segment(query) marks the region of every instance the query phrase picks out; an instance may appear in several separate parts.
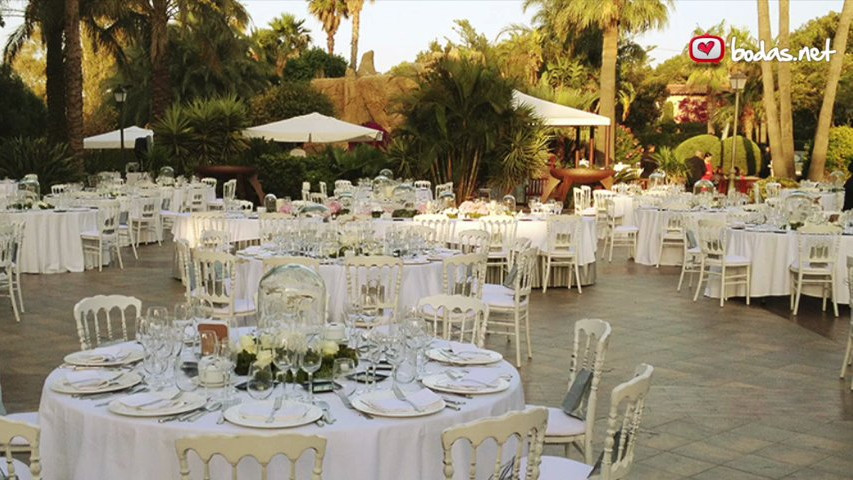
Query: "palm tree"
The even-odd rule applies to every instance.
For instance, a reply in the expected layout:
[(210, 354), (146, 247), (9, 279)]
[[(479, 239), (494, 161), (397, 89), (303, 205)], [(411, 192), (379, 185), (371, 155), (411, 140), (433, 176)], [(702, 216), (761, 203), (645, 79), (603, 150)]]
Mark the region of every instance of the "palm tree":
[[(778, 66), (779, 70), (779, 78), (780, 130), (781, 154), (784, 162), (793, 166), (794, 158), (794, 143), (792, 109), (791, 95), (792, 87), (791, 63), (787, 62), (780, 62)], [(779, 0), (779, 28), (778, 45), (780, 49), (789, 48), (790, 44), (789, 38), (790, 30), (790, 0)]]
[(287, 63), (290, 59), (298, 57), (307, 49), (311, 42), (310, 30), (305, 27), (304, 20), (297, 19), (294, 15), (285, 13), (270, 22), (270, 29), (262, 29), (255, 32), (253, 38), (258, 50), (253, 56), (260, 61), (274, 65), (276, 76), (281, 77)]
[[(620, 33), (636, 33), (663, 26), (667, 23), (668, 11), (673, 4), (671, 0), (543, 0), (543, 8), (557, 8), (555, 21), (557, 28), (567, 28), (574, 25), (582, 29), (599, 28), (603, 31), (601, 64), (599, 114), (609, 118), (614, 129), (616, 125), (616, 79), (618, 48)], [(613, 158), (615, 151), (615, 142), (612, 138), (606, 145), (608, 157)]]
[[(345, 0), (346, 10), (347, 14), (351, 16), (352, 20), (352, 34), (351, 41), (350, 64), (350, 68), (355, 70), (357, 66), (357, 62), (358, 46), (360, 30), (360, 16), (366, 0)], [(375, 0), (368, 0), (372, 3)]]
[(821, 180), (824, 174), (828, 145), (829, 130), (832, 122), (833, 110), (838, 85), (846, 52), (848, 35), (853, 17), (853, 0), (845, 0), (833, 42), (832, 47), (837, 53), (830, 59), (829, 71), (816, 131), (809, 173), (809, 178), (813, 180)]
[(342, 19), (346, 13), (346, 5), (343, 0), (308, 0), (309, 3), (308, 8), (310, 13), (320, 21), (326, 34), (327, 48), (329, 55), (334, 55), (335, 36)]
[(80, 0), (65, 0), (65, 49), (66, 111), (68, 138), (71, 149), (77, 157), (82, 154), (83, 148), (83, 83), (82, 60), (83, 55), (80, 31)]
[[(760, 62), (763, 86), (765, 108), (769, 140), (771, 151), (774, 174), (781, 177), (792, 177), (793, 171), (785, 161), (782, 155), (781, 133), (779, 117), (775, 97), (775, 83), (772, 62)], [(759, 39), (765, 43), (768, 47), (773, 44), (770, 29), (769, 5), (767, 0), (758, 0), (758, 11)]]

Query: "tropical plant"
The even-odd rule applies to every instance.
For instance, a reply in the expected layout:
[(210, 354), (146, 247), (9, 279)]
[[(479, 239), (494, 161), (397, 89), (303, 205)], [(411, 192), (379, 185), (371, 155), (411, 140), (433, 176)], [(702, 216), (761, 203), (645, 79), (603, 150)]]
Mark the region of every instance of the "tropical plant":
[[(361, 12), (365, 4), (365, 0), (344, 0), (347, 14), (352, 19), (352, 31), (350, 57), (350, 68), (355, 70), (357, 66), (358, 45), (360, 33), (360, 22)], [(372, 3), (375, 0), (368, 0)]]
[[(538, 0), (544, 10), (550, 10), (554, 16), (553, 23), (557, 29), (578, 27), (581, 29), (596, 28), (603, 31), (599, 113), (611, 119), (611, 124), (616, 125), (616, 100), (617, 90), (616, 81), (620, 34), (638, 33), (654, 28), (658, 28), (666, 24), (669, 9), (672, 5), (672, 0), (647, 0), (639, 1), (617, 0)], [(611, 158), (615, 151), (615, 141), (609, 145)], [(528, 5), (534, 1), (528, 0)]]
[(310, 30), (305, 27), (305, 20), (297, 19), (293, 14), (284, 13), (270, 22), (269, 27), (255, 31), (252, 36), (254, 44), (253, 50), (255, 59), (275, 66), (275, 75), (279, 77), (283, 76), (285, 67), (288, 61), (298, 57), (307, 50), (311, 42)]
[(326, 34), (327, 48), (327, 53), (334, 56), (335, 36), (342, 19), (346, 14), (346, 3), (342, 0), (309, 0), (308, 8), (310, 13), (320, 21)]
[[(784, 177), (792, 177), (794, 173), (792, 157), (790, 163), (782, 156), (783, 150), (782, 145), (780, 121), (775, 95), (775, 83), (772, 62), (760, 62), (763, 91), (763, 98), (766, 117), (768, 136), (772, 154), (773, 171), (776, 175)], [(769, 5), (767, 0), (757, 0), (758, 8), (758, 18), (759, 40), (769, 46), (773, 44), (771, 35)]]
[[(848, 166), (853, 160), (853, 127), (847, 126), (831, 127), (828, 134), (829, 139), (824, 170), (828, 173), (838, 169), (846, 171)], [(811, 164), (811, 154), (803, 165), (806, 172), (805, 163)], [(807, 144), (806, 149), (808, 153), (812, 148), (811, 144)]]
[[(809, 178), (813, 180), (822, 180), (826, 166), (829, 141), (829, 132), (833, 114), (834, 103), (845, 55), (834, 55), (830, 61), (829, 70), (815, 136), (809, 173)], [(845, 0), (833, 44), (833, 48), (839, 52), (846, 52), (848, 36), (851, 23), (853, 19), (853, 0)]]
[(251, 100), (251, 113), (252, 119), (255, 124), (267, 123), (316, 112), (330, 116), (334, 114), (334, 109), (330, 99), (324, 94), (313, 87), (307, 82), (287, 82), (269, 89)]
[(662, 147), (652, 155), (658, 165), (658, 169), (666, 173), (668, 177), (673, 178), (681, 177), (686, 175), (687, 171), (686, 163), (675, 154), (674, 150), (669, 147), (666, 146)]
[(36, 174), (43, 188), (54, 184), (72, 182), (80, 178), (80, 172), (77, 163), (67, 145), (50, 143), (45, 137), (35, 138), (28, 138), (16, 137), (0, 141), (0, 178), (8, 178), (19, 179), (28, 174)]
[(489, 179), (489, 185), (506, 194), (512, 191), (527, 179), (532, 178), (546, 165), (548, 154), (547, 148), (551, 137), (541, 120), (535, 118), (531, 109), (521, 108), (515, 111), (515, 115), (510, 118), (506, 131), (507, 138), (500, 143), (496, 153), (497, 161), (488, 164), (487, 174)]
[(345, 76), (347, 66), (345, 58), (335, 55), (331, 55), (318, 48), (313, 48), (303, 53), (300, 57), (289, 61), (285, 67), (284, 72), (284, 79), (287, 81), (309, 81), (315, 78), (335, 78)]
[(643, 149), (639, 142), (630, 129), (621, 125), (617, 125), (615, 133), (616, 137), (615, 144), (615, 161), (621, 163), (632, 165), (640, 160)]
[[(82, 42), (80, 32), (80, 0), (65, 0), (65, 26), (64, 30), (65, 40), (65, 71), (67, 135), (69, 145), (74, 154), (80, 156), (83, 151), (83, 72), (82, 68), (83, 58)], [(84, 171), (82, 161), (79, 165), (80, 172)]]
[[(530, 172), (539, 170), (541, 159), (537, 156), (529, 156), (533, 149), (525, 146), (526, 142), (539, 143), (540, 137), (534, 134), (523, 136), (516, 133), (516, 129), (541, 129), (540, 125), (530, 111), (513, 107), (512, 96), (513, 86), (496, 68), (471, 59), (445, 56), (418, 76), (416, 89), (401, 100), (400, 107), (405, 119), (398, 131), (402, 141), (410, 142), (405, 150), (395, 146), (390, 150), (394, 153), (405, 152), (406, 161), (417, 159), (415, 164), (409, 163), (407, 168), (419, 176), (428, 174), (435, 183), (453, 181), (458, 201), (469, 198), (480, 184), (488, 183), (505, 187), (525, 181), (528, 175), (506, 178), (500, 177), (511, 171), (518, 175), (526, 168)], [(506, 158), (511, 154), (517, 158)]]
[(0, 92), (4, 92), (0, 100), (0, 134), (4, 137), (26, 137), (39, 136), (44, 134), (46, 122), (46, 110), (43, 101), (31, 91), (17, 75), (13, 73), (9, 65), (0, 65)]

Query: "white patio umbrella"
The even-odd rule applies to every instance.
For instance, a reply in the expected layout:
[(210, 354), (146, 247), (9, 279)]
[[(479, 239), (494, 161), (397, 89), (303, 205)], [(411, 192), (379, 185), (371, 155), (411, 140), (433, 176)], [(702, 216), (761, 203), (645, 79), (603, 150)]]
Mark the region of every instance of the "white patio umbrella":
[(528, 106), (534, 110), (535, 114), (543, 119), (545, 124), (551, 126), (606, 126), (610, 125), (610, 118), (570, 107), (569, 107), (528, 95), (514, 89), (513, 94), (513, 101), (515, 105), (524, 105)]
[[(84, 149), (121, 149), (121, 130), (115, 130), (106, 133), (84, 138)], [(152, 130), (146, 129), (136, 126), (132, 126), (124, 128), (124, 147), (130, 149), (134, 149), (136, 139), (153, 136), (154, 132)]]
[(306, 143), (369, 142), (382, 140), (382, 131), (353, 124), (315, 112), (308, 114), (249, 128), (244, 130), (244, 136), (252, 138), (262, 138), (279, 142), (298, 143)]

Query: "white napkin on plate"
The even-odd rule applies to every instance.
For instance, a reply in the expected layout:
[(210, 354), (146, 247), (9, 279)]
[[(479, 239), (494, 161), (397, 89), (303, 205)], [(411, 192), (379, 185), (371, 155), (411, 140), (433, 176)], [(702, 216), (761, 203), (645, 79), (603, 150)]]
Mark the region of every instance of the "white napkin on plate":
[(120, 403), (128, 407), (140, 410), (153, 411), (164, 409), (169, 407), (175, 404), (177, 400), (171, 400), (175, 393), (173, 390), (153, 393), (147, 392), (143, 392), (127, 396), (120, 399)]
[(479, 390), (496, 387), (501, 376), (501, 372), (497, 369), (470, 369), (464, 376), (458, 380), (453, 380), (450, 382), (451, 386)]
[(87, 360), (93, 362), (98, 362), (102, 363), (119, 361), (130, 356), (131, 351), (124, 346), (118, 345), (98, 348), (87, 351), (81, 352), (83, 357)]
[(65, 382), (76, 389), (91, 389), (98, 388), (107, 384), (122, 374), (110, 371), (84, 370), (79, 371), (70, 371), (65, 374)]
[[(433, 406), (442, 400), (441, 397), (430, 390), (425, 388), (413, 393), (404, 393), (406, 398), (412, 403), (397, 399), (390, 391), (388, 397), (371, 398), (365, 403), (377, 410), (389, 413), (399, 413), (416, 411), (418, 408), (422, 409), (426, 409)], [(412, 407), (413, 403), (417, 408)]]
[[(268, 418), (273, 406), (273, 402), (257, 402), (243, 405), (239, 411), (241, 417), (247, 420), (258, 421), (264, 421)], [(308, 406), (301, 404), (290, 404), (281, 407), (275, 414), (274, 419), (275, 422), (285, 422), (294, 421), (303, 417), (308, 409)]]

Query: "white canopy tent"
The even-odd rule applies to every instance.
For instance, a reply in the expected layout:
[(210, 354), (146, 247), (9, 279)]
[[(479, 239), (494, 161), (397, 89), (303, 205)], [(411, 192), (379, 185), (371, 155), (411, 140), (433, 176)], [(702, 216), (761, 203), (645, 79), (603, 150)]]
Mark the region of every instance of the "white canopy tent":
[[(84, 149), (121, 149), (121, 130), (115, 130), (86, 138), (84, 140)], [(152, 130), (146, 129), (136, 126), (132, 126), (124, 128), (124, 147), (130, 149), (134, 149), (136, 139), (153, 136), (154, 132)]]
[(262, 138), (279, 142), (298, 143), (307, 143), (369, 142), (382, 140), (382, 135), (381, 131), (353, 124), (315, 112), (308, 114), (249, 128), (244, 131), (244, 135), (251, 138)]
[(513, 100), (515, 105), (525, 105), (533, 109), (536, 115), (542, 118), (547, 126), (609, 126), (611, 123), (609, 118), (604, 116), (569, 107), (528, 95), (514, 89), (513, 94)]

